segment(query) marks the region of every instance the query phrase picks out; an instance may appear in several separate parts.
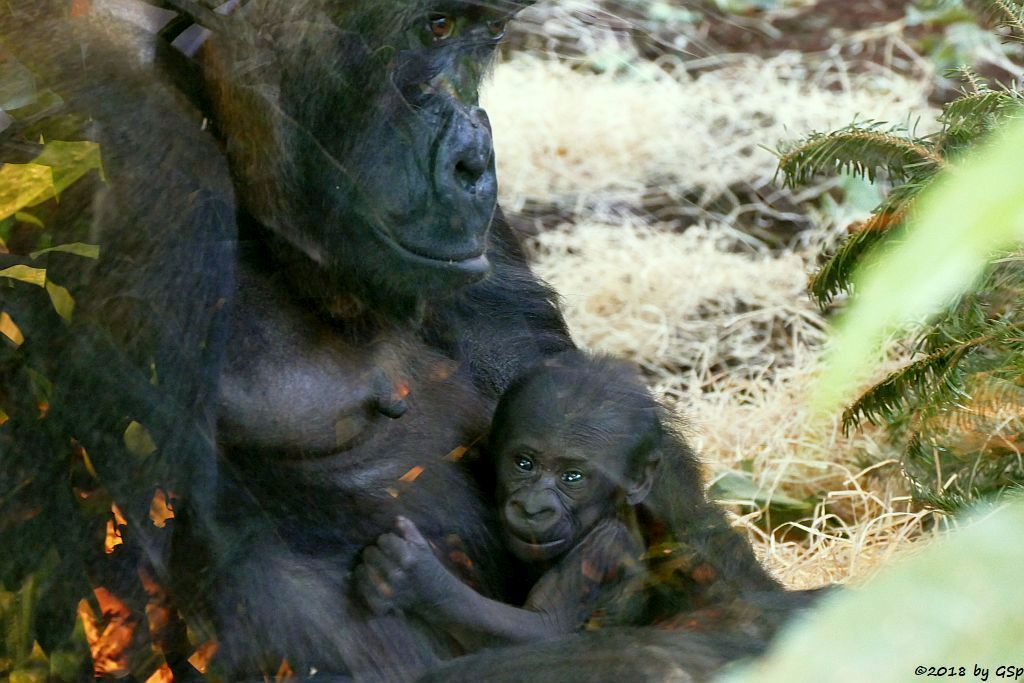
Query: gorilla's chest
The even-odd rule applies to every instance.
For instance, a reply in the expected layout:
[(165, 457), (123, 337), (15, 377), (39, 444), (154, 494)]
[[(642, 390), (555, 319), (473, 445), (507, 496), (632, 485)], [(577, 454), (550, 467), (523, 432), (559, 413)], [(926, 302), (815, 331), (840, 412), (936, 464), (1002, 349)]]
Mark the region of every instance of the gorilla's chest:
[[(476, 390), (458, 359), (449, 358), (426, 345), (412, 329), (397, 327), (382, 330), (358, 342), (333, 325), (279, 296), (257, 276), (242, 274), (238, 293), (229, 356), (221, 380), (218, 441), (236, 479), (268, 509), (279, 526), (302, 525), (303, 545), (358, 545), (391, 527), (397, 514), (412, 516), (436, 536), (478, 535), (481, 516), (479, 497), (459, 461), (487, 427), (493, 405)], [(465, 514), (448, 515), (436, 503), (446, 497)]]

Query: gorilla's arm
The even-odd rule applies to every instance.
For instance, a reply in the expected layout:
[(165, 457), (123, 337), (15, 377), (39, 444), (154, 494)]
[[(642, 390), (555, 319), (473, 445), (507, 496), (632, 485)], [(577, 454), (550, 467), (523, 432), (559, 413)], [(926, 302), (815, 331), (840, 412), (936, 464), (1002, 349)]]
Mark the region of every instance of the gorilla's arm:
[(491, 645), (526, 643), (569, 634), (579, 629), (596, 609), (615, 611), (617, 602), (626, 602), (629, 580), (636, 577), (639, 551), (624, 524), (615, 519), (602, 522), (541, 577), (531, 591), (522, 609), (484, 597), (453, 575), (438, 559), (415, 525), (407, 519), (399, 518), (394, 533), (383, 534), (375, 545), (365, 549), (363, 564), (356, 569), (357, 588), (376, 612), (394, 609), (408, 610), (448, 631), (470, 649)]
[[(394, 609), (412, 612), (449, 632), (468, 648), (473, 649), (488, 645), (525, 643), (571, 633), (576, 627), (571, 596), (547, 591), (548, 600), (525, 609), (515, 607), (482, 596), (451, 573), (436, 557), (430, 545), (411, 521), (399, 517), (394, 533), (383, 534), (375, 544), (364, 551), (363, 562), (356, 570), (356, 586), (374, 611), (382, 613)], [(548, 573), (557, 573), (562, 567), (556, 567)]]

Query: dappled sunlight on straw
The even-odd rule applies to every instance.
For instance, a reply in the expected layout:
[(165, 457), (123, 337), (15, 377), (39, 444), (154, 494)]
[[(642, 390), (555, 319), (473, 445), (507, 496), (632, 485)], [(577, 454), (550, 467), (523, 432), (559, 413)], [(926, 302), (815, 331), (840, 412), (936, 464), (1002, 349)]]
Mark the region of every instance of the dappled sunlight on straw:
[(717, 66), (692, 75), (682, 63), (670, 59), (659, 64), (638, 61), (623, 68), (623, 72), (598, 74), (557, 61), (520, 54), (499, 66), (482, 99), (494, 125), (496, 154), (503, 205), (514, 211), (527, 200), (574, 202), (587, 195), (611, 193), (603, 199), (636, 200), (645, 185), (656, 184), (666, 192), (693, 193), (710, 199), (738, 184), (767, 188), (775, 177), (776, 159), (770, 148), (814, 130), (834, 129), (855, 120), (906, 120), (907, 112), (925, 113), (921, 128), (935, 125), (927, 100), (928, 86), (879, 67), (860, 74), (849, 73), (841, 59), (813, 62), (797, 53), (784, 53), (768, 60), (749, 55), (723, 57)]

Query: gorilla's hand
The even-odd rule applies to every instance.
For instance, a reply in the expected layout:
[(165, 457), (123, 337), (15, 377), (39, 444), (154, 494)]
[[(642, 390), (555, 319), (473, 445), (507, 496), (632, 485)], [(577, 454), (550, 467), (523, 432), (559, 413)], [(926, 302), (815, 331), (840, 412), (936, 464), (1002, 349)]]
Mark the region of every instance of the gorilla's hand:
[(395, 531), (381, 535), (375, 544), (364, 549), (362, 563), (355, 569), (355, 586), (372, 610), (379, 614), (397, 610), (414, 611), (427, 618), (433, 612), (442, 610), (461, 584), (458, 578), (451, 574), (435, 555), (431, 545), (422, 535), (414, 523), (403, 517), (397, 517)]

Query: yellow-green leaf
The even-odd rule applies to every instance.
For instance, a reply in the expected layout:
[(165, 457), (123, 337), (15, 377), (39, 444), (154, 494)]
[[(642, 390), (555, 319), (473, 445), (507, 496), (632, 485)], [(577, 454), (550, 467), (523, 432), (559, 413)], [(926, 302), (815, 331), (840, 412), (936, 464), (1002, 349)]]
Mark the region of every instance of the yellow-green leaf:
[(0, 277), (8, 278), (21, 281), (41, 287), (44, 287), (46, 282), (46, 270), (41, 268), (36, 268), (24, 265), (15, 265), (0, 271)]
[(129, 452), (139, 457), (145, 457), (155, 452), (156, 446), (151, 436), (144, 426), (137, 422), (133, 421), (127, 428), (124, 433), (124, 443)]
[(70, 321), (74, 308), (75, 303), (73, 298), (67, 289), (51, 281), (47, 281), (45, 287), (49, 295), (54, 308), (59, 315), (66, 320)]
[(33, 206), (56, 196), (87, 173), (94, 169), (103, 174), (99, 145), (89, 141), (52, 141), (45, 143), (43, 151), (29, 164), (5, 164), (0, 170), (0, 219), (13, 215), (25, 208)]
[(27, 164), (5, 164), (0, 170), (0, 220), (15, 214), (25, 208), (38, 204), (55, 196), (55, 189), (53, 171), (49, 166), (33, 163)]
[(0, 334), (8, 338), (16, 346), (20, 346), (24, 341), (24, 337), (19, 327), (15, 324), (13, 320), (7, 312), (0, 312)]
[(40, 228), (45, 228), (44, 223), (37, 217), (27, 212), (17, 212), (15, 215), (15, 219), (20, 222), (30, 224)]
[(36, 251), (29, 254), (34, 259), (45, 253), (58, 252), (69, 253), (87, 258), (96, 259), (100, 256), (100, 245), (81, 243), (68, 243)]
[(96, 169), (102, 176), (102, 167), (99, 143), (87, 141), (51, 141), (46, 144), (42, 153), (34, 159), (33, 163), (51, 167), (53, 171), (53, 181), (55, 190), (58, 194), (91, 170)]

